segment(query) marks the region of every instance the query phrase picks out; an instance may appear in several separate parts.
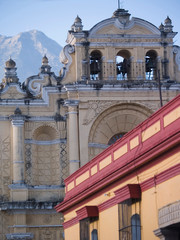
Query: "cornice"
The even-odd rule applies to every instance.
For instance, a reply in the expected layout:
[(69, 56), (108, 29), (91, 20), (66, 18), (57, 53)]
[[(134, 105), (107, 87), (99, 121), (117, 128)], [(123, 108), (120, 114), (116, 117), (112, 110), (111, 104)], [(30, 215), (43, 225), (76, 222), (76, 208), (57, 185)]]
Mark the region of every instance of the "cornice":
[[(97, 206), (86, 206), (77, 211), (76, 212), (77, 216), (74, 218), (70, 220), (63, 223), (64, 229), (66, 229), (76, 224), (81, 220), (87, 217), (99, 216), (98, 215), (98, 213), (116, 205), (121, 202), (128, 199), (139, 199), (140, 201), (141, 195), (141, 191), (143, 192), (170, 179), (175, 176), (179, 175), (180, 169), (180, 164), (177, 164), (171, 168), (162, 172), (163, 173), (157, 174), (155, 178), (150, 178), (142, 183), (143, 184), (129, 184), (115, 191), (115, 196), (108, 200)], [(90, 212), (88, 215), (88, 207)], [(86, 202), (82, 203), (86, 205)], [(92, 207), (92, 213), (90, 207)]]

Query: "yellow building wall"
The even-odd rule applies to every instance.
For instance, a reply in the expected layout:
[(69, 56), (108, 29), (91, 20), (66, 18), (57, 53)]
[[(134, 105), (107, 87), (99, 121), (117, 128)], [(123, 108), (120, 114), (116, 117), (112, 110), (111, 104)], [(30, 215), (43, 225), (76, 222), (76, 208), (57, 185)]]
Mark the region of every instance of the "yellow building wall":
[(79, 240), (80, 238), (80, 233), (79, 224), (80, 223), (76, 224), (69, 228), (65, 229), (65, 240), (72, 240), (70, 239), (75, 240)]
[(176, 201), (180, 198), (180, 175), (179, 175), (168, 180), (144, 192), (142, 192), (141, 207), (141, 224), (143, 228), (142, 229), (142, 240), (154, 240), (159, 239), (154, 235), (153, 231), (159, 228), (158, 223), (158, 210), (164, 206), (165, 206)]
[(108, 240), (112, 239), (114, 240), (118, 240), (118, 220), (117, 222), (118, 216), (118, 205), (116, 205), (102, 212), (100, 212), (99, 217), (99, 227), (98, 232), (99, 232), (98, 236), (100, 240)]

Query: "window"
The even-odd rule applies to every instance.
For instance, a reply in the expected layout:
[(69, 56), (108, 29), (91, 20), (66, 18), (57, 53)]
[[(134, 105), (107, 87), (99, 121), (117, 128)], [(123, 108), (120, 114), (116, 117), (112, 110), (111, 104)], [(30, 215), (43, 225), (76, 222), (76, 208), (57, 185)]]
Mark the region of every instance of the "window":
[(155, 80), (157, 77), (157, 53), (155, 51), (151, 50), (147, 52), (146, 55), (145, 59), (146, 63), (146, 80)]
[(132, 234), (132, 240), (141, 240), (141, 231), (140, 218), (139, 214), (134, 214), (131, 218)]
[(98, 240), (98, 233), (97, 229), (93, 229), (93, 231), (91, 233), (91, 240)]
[(108, 145), (110, 145), (114, 144), (117, 140), (122, 138), (126, 133), (127, 132), (123, 132), (116, 134), (112, 137), (111, 138), (108, 143)]
[(136, 202), (136, 200), (132, 199), (128, 199), (119, 204), (119, 240), (141, 240), (141, 233), (140, 218), (139, 214), (136, 214), (132, 215), (132, 204)]
[(90, 240), (89, 237), (89, 229), (90, 219), (89, 218), (85, 218), (87, 219), (80, 220), (80, 240)]
[(80, 231), (80, 240), (98, 240), (98, 234), (97, 230), (98, 226), (97, 225), (99, 213), (98, 208), (97, 206), (84, 206), (84, 207), (76, 211), (77, 215), (78, 219), (79, 217)]
[(102, 76), (101, 77), (102, 73), (102, 65), (101, 67), (102, 63), (101, 60), (102, 56), (100, 52), (101, 51), (94, 51), (91, 53), (90, 60), (90, 80), (101, 80)]
[(119, 51), (116, 57), (116, 68), (117, 80), (130, 80), (130, 72), (131, 64), (130, 59), (131, 55), (129, 51), (127, 50), (123, 50)]

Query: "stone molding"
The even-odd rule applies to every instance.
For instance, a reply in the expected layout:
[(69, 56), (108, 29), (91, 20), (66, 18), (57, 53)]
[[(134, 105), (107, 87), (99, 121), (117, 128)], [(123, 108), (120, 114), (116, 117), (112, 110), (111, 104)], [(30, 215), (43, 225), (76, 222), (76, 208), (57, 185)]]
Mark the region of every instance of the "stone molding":
[(70, 114), (77, 114), (78, 112), (77, 113), (77, 108), (79, 104), (79, 101), (77, 100), (66, 100), (64, 104), (64, 106), (68, 107), (68, 112), (66, 113), (67, 115)]
[(79, 100), (65, 100), (64, 105), (65, 106), (78, 106), (79, 104)]
[(180, 71), (180, 47), (176, 46), (174, 46), (173, 49), (173, 53), (176, 54), (175, 59), (177, 66), (178, 64), (178, 68)]
[(33, 239), (34, 235), (31, 233), (14, 233), (10, 234), (6, 234), (6, 238), (9, 240), (28, 240)]
[(162, 228), (169, 226), (173, 224), (179, 223), (180, 221), (180, 201), (177, 201), (177, 202), (170, 204), (160, 209), (159, 210), (159, 227)]
[(24, 124), (24, 119), (12, 119), (12, 124), (13, 126), (22, 127)]
[(24, 143), (26, 144), (30, 144), (43, 145), (52, 145), (62, 143), (67, 144), (67, 139), (60, 139), (48, 141), (41, 141), (29, 139), (25, 139)]
[(158, 239), (165, 240), (169, 240), (173, 239), (174, 240), (178, 240), (179, 238), (178, 239), (178, 234), (177, 232), (172, 230), (164, 229), (159, 228), (159, 229), (154, 230), (155, 237), (156, 236), (160, 238)]
[(147, 29), (154, 34), (158, 36), (160, 36), (160, 30), (152, 24), (149, 22), (145, 21), (142, 19), (137, 18), (133, 17), (126, 25), (122, 24), (117, 18), (109, 18), (105, 20), (100, 22), (94, 26), (91, 30), (89, 34), (89, 38), (90, 37), (97, 34), (97, 32), (106, 27), (110, 25), (114, 25), (115, 27), (119, 29), (128, 30), (134, 28), (136, 25), (144, 28)]

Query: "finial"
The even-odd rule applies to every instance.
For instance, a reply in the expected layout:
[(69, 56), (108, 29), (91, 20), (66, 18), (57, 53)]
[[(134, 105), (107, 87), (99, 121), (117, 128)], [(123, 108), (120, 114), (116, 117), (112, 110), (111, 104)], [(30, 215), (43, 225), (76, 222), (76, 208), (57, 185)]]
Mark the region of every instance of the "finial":
[(122, 7), (122, 1), (120, 0), (118, 0), (118, 9), (121, 9)]
[(14, 112), (15, 115), (21, 115), (22, 113), (19, 107), (17, 107)]
[(118, 9), (120, 9), (120, 0), (118, 0)]

